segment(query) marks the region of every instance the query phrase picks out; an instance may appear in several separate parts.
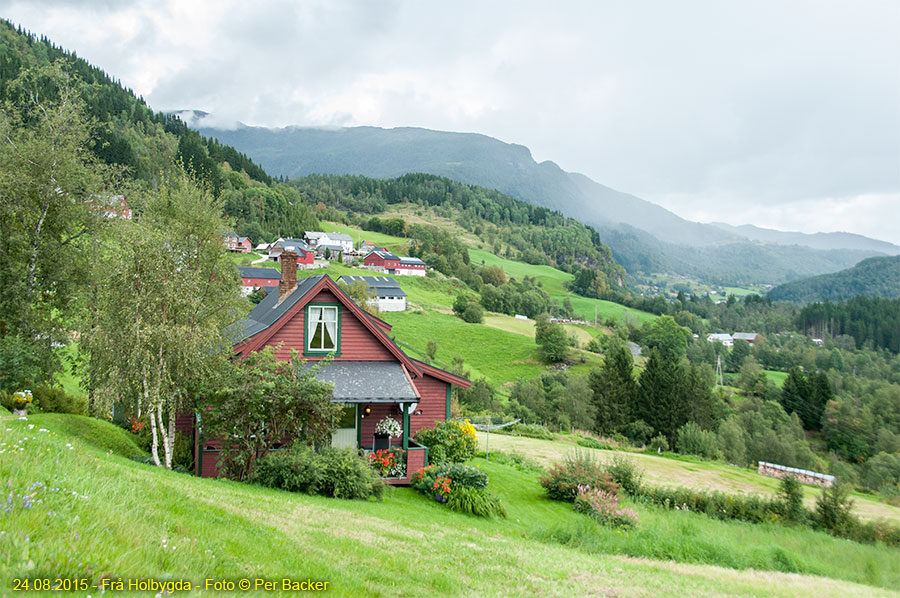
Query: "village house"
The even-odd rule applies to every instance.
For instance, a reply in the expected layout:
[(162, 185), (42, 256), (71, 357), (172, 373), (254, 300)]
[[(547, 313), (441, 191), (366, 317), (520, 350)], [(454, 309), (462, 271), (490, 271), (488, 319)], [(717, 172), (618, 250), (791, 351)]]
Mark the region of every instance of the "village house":
[(319, 242), (321, 243), (316, 248), (316, 255), (321, 258), (326, 259), (342, 261), (342, 256), (345, 250), (343, 245), (328, 242), (328, 243)]
[[(239, 337), (233, 349), (238, 358), (267, 346), (276, 347), (279, 359), (289, 360), (291, 350), (297, 350), (308, 360), (313, 362), (329, 358), (316, 375), (319, 379), (334, 384), (333, 400), (344, 405), (344, 416), (339, 428), (332, 435), (332, 446), (372, 450), (381, 439), (376, 439), (375, 426), (383, 417), (393, 418), (401, 424), (402, 437), (387, 443), (406, 449), (407, 474), (404, 478), (386, 480), (392, 484), (408, 484), (410, 474), (427, 464), (427, 448), (416, 443), (412, 438), (418, 431), (450, 417), (451, 386), (467, 388), (472, 384), (468, 380), (409, 357), (390, 337), (391, 326), (361, 309), (332, 279), (324, 275), (311, 276), (298, 280), (296, 276), (297, 255), (286, 251), (282, 256), (282, 275), (277, 293), (273, 291), (236, 325)], [(220, 444), (218, 440), (204, 437), (197, 427), (197, 418), (180, 417), (179, 429), (187, 426), (189, 433), (194, 430), (196, 474), (206, 477), (215, 476)]]
[(253, 245), (248, 237), (243, 237), (239, 236), (233, 232), (229, 232), (224, 239), (224, 245), (228, 251), (242, 253), (249, 253), (253, 250)]
[(761, 340), (762, 338), (760, 334), (753, 332), (746, 333), (744, 332), (735, 332), (733, 335), (733, 341), (742, 340), (747, 342), (751, 345)]
[(334, 232), (327, 233), (318, 231), (306, 231), (304, 234), (304, 239), (310, 247), (317, 250), (322, 246), (326, 245), (331, 246), (340, 246), (339, 253), (348, 253), (353, 252), (354, 248), (353, 240), (351, 236), (347, 234)]
[(252, 267), (239, 267), (238, 270), (242, 280), (242, 290), (244, 294), (248, 294), (257, 288), (273, 287), (279, 284), (281, 278), (281, 274), (276, 268)]
[(376, 249), (368, 254), (364, 259), (364, 265), (370, 269), (388, 273), (393, 273), (400, 263), (400, 258), (389, 251), (382, 249)]
[(353, 276), (345, 275), (338, 280), (348, 285), (358, 281), (364, 282), (368, 286), (369, 292), (373, 293), (377, 296), (370, 300), (370, 304), (378, 307), (379, 311), (389, 312), (394, 311), (404, 311), (407, 307), (407, 295), (393, 278), (380, 276)]
[(418, 258), (410, 257), (401, 257), (399, 266), (395, 269), (394, 274), (398, 275), (417, 276), (426, 276), (426, 266), (425, 262)]
[(730, 334), (724, 333), (712, 333), (708, 335), (707, 340), (709, 342), (718, 342), (722, 343), (726, 347), (733, 347), (733, 338)]
[(269, 251), (268, 259), (280, 263), (282, 254), (286, 252), (294, 252), (297, 256), (297, 265), (302, 269), (311, 269), (315, 267), (315, 252), (302, 239), (284, 238), (280, 238), (270, 246)]
[(113, 195), (105, 197), (94, 196), (88, 201), (92, 209), (103, 212), (103, 216), (110, 219), (114, 219), (119, 218), (127, 220), (132, 220), (132, 211), (126, 200), (125, 195)]

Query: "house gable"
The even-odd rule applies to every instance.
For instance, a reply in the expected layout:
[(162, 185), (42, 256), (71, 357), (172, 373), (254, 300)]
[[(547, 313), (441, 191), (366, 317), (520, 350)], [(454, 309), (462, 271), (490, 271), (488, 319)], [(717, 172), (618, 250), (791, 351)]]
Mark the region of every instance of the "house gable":
[[(374, 361), (399, 360), (414, 377), (422, 376), (422, 372), (417, 363), (406, 355), (387, 335), (386, 331), (362, 310), (326, 275), (304, 279), (282, 302), (278, 302), (275, 293), (259, 304), (247, 317), (252, 324), (245, 329), (248, 333), (245, 338), (233, 347), (238, 354), (247, 354), (266, 345), (280, 346), (276, 353), (280, 359), (289, 359), (291, 348), (300, 351), (308, 359), (318, 359), (331, 355), (337, 360)], [(335, 351), (310, 352), (308, 348), (307, 309), (310, 305), (337, 307), (339, 316), (337, 347)], [(268, 313), (281, 307), (285, 308), (280, 315)], [(257, 317), (266, 319), (260, 322)]]

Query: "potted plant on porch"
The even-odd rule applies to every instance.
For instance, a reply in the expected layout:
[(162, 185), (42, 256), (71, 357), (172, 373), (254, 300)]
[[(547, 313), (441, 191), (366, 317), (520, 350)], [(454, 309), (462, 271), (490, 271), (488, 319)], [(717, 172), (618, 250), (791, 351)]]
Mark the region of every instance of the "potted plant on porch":
[(373, 447), (375, 450), (382, 449), (386, 449), (390, 447), (390, 439), (402, 436), (402, 426), (396, 419), (386, 416), (376, 424)]

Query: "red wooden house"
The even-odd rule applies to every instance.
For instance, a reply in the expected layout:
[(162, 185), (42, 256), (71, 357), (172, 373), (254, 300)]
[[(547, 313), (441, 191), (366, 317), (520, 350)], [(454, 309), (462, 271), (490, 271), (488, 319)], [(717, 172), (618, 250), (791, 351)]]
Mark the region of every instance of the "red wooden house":
[(241, 237), (232, 232), (225, 236), (224, 244), (228, 250), (233, 252), (248, 253), (252, 251), (253, 247), (252, 243), (248, 237)]
[(270, 247), (268, 259), (275, 261), (281, 262), (281, 255), (285, 252), (293, 252), (297, 257), (297, 264), (303, 267), (313, 266), (315, 258), (315, 251), (308, 246), (306, 242), (300, 239), (285, 238), (280, 238)]
[[(241, 336), (234, 349), (238, 356), (246, 355), (267, 345), (280, 346), (278, 355), (287, 361), (292, 348), (298, 350), (308, 360), (317, 361), (327, 357), (333, 358), (316, 374), (319, 379), (333, 383), (333, 400), (345, 405), (343, 421), (332, 437), (332, 445), (371, 449), (375, 446), (375, 425), (384, 417), (392, 417), (402, 424), (402, 436), (391, 443), (407, 450), (407, 477), (388, 482), (406, 484), (410, 474), (427, 463), (427, 448), (418, 445), (410, 438), (419, 430), (449, 417), (451, 385), (469, 388), (470, 381), (409, 357), (390, 338), (391, 325), (361, 310), (332, 279), (324, 275), (313, 276), (297, 280), (293, 259), (282, 259), (282, 275), (277, 294), (273, 291), (240, 322)], [(199, 438), (197, 469), (201, 476), (216, 476), (217, 444)], [(285, 252), (281, 257), (289, 258), (292, 252)]]
[(239, 273), (242, 280), (242, 286), (249, 289), (271, 287), (277, 286), (280, 282), (281, 274), (277, 269), (273, 268), (251, 267), (238, 267)]
[(374, 250), (364, 258), (364, 264), (371, 267), (371, 266), (384, 268), (386, 272), (391, 272), (400, 266), (400, 258), (389, 251), (383, 250)]

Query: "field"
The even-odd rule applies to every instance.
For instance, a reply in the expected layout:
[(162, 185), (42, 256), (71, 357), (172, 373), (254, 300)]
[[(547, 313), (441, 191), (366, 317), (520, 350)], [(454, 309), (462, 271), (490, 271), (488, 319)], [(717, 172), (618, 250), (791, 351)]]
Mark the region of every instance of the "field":
[[(0, 473), (11, 495), (8, 509), (0, 513), (0, 579), (24, 577), (121, 578), (187, 579), (200, 584), (206, 579), (311, 579), (329, 582), (328, 591), (336, 596), (664, 596), (897, 596), (900, 582), (896, 550), (838, 540), (818, 532), (773, 524), (753, 525), (712, 521), (699, 514), (664, 511), (638, 504), (641, 522), (637, 531), (621, 533), (595, 524), (566, 505), (546, 500), (535, 474), (480, 460), (474, 461), (491, 476), (491, 489), (505, 501), (509, 519), (485, 520), (457, 514), (407, 488), (390, 489), (383, 501), (347, 501), (291, 494), (233, 482), (203, 479), (161, 470), (129, 460), (137, 451), (129, 434), (107, 423), (72, 416), (42, 415), (23, 421), (4, 416)], [(0, 596), (18, 595), (5, 583)], [(196, 595), (223, 595), (201, 589)], [(240, 595), (266, 595), (261, 589)]]
[(626, 307), (612, 302), (584, 297), (568, 292), (562, 284), (572, 279), (572, 275), (545, 265), (532, 265), (505, 259), (482, 250), (470, 249), (469, 252), (471, 264), (502, 267), (507, 275), (521, 279), (527, 276), (533, 277), (541, 283), (541, 288), (552, 298), (560, 302), (568, 296), (576, 313), (585, 320), (594, 321), (595, 309), (599, 323), (610, 317), (625, 321), (629, 319), (637, 324), (656, 319), (655, 315)]
[[(628, 453), (645, 471), (647, 481), (656, 485), (678, 486), (735, 493), (776, 494), (780, 483), (777, 479), (759, 475), (754, 471), (718, 462), (704, 461), (691, 457), (658, 456), (654, 454)], [(575, 450), (590, 451), (605, 460), (620, 452), (581, 448), (577, 444), (574, 436), (561, 436), (553, 441), (494, 434), (490, 437), (491, 450), (515, 451), (530, 456), (541, 463), (546, 464), (562, 460)], [(865, 519), (883, 518), (900, 524), (900, 508), (876, 500), (869, 496), (854, 493), (854, 513)], [(812, 486), (804, 486), (806, 506), (811, 506), (821, 490)]]
[(767, 379), (775, 383), (779, 388), (782, 387), (788, 375), (786, 372), (777, 371), (771, 370), (765, 370), (765, 374)]

